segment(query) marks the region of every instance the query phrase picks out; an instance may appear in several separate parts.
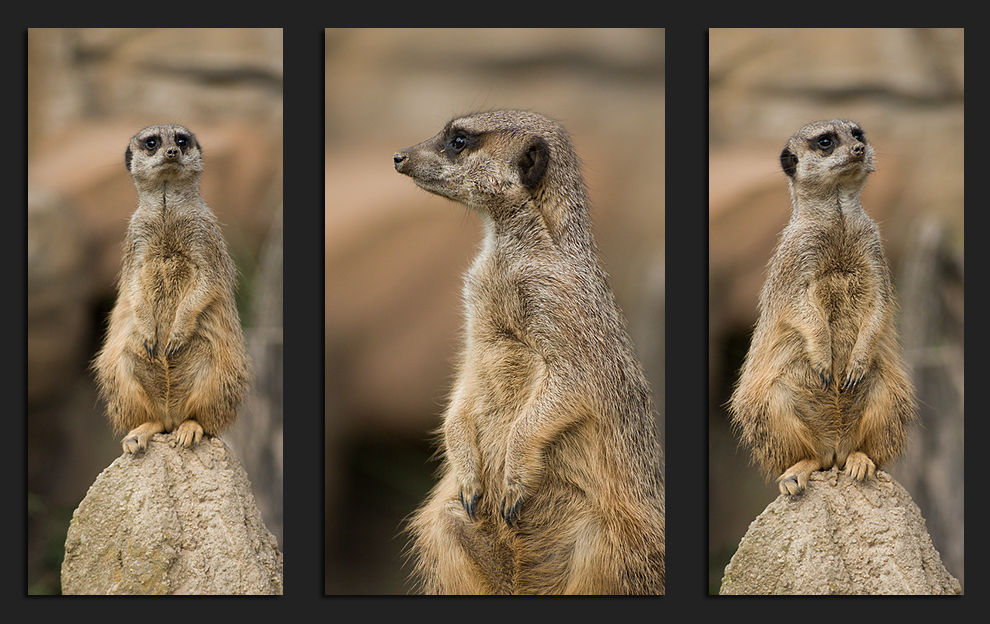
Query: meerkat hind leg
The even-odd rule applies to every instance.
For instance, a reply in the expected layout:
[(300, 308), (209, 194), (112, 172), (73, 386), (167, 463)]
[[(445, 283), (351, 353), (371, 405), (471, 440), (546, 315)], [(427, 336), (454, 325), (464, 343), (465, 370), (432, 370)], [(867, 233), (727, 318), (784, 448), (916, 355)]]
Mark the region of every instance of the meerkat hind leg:
[(846, 460), (844, 472), (858, 482), (861, 482), (873, 476), (876, 469), (874, 462), (864, 453), (860, 451), (856, 451), (849, 454)]
[(124, 452), (134, 454), (145, 449), (150, 438), (155, 434), (164, 432), (164, 425), (159, 422), (146, 422), (131, 430), (123, 439), (122, 444)]
[(779, 489), (782, 494), (794, 496), (805, 490), (811, 473), (822, 468), (821, 462), (817, 459), (804, 459), (796, 463), (786, 470), (778, 480)]
[(179, 443), (186, 447), (190, 447), (194, 444), (198, 443), (202, 439), (204, 432), (203, 427), (196, 421), (191, 419), (182, 422), (176, 430), (176, 435)]

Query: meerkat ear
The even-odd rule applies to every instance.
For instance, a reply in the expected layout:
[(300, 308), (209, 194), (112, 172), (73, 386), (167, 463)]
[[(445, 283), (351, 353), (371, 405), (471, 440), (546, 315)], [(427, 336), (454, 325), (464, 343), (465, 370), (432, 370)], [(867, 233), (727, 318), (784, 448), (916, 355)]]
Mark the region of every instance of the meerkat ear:
[(129, 173), (130, 171), (131, 162), (132, 158), (132, 153), (129, 145), (125, 152), (125, 165)]
[(517, 162), (520, 172), (520, 178), (524, 187), (530, 190), (535, 189), (541, 181), (546, 171), (549, 159), (549, 146), (542, 137), (534, 137), (523, 150)]
[(784, 171), (789, 177), (793, 177), (796, 171), (798, 160), (797, 156), (787, 148), (785, 147), (780, 156), (781, 165)]

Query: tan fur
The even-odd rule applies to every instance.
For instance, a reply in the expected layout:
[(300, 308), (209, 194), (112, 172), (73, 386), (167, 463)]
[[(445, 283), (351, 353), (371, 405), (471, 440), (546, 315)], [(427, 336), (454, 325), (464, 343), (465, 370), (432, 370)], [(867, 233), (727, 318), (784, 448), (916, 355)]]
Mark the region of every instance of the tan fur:
[(468, 205), (482, 215), (486, 234), (482, 249), (466, 277), (464, 293), (467, 322), (465, 344), (442, 427), (443, 472), (439, 483), (410, 523), (417, 572), (426, 593), (571, 594), (655, 594), (664, 592), (664, 488), (661, 473), (662, 456), (651, 394), (595, 250), (586, 194), (578, 160), (565, 129), (545, 116), (519, 111), (496, 111), (453, 119), (436, 137), (395, 154), (395, 168), (426, 190)]
[(745, 363), (729, 405), (733, 421), (767, 475), (779, 475), (780, 492), (795, 495), (805, 489), (810, 472), (838, 465), (859, 481), (870, 477), (877, 467), (888, 465), (905, 450), (908, 424), (915, 418), (915, 394), (903, 364), (896, 334), (894, 292), (878, 229), (862, 208), (858, 197), (869, 173), (874, 170), (874, 152), (856, 123), (834, 120), (806, 125), (788, 141), (780, 160), (791, 181), (792, 215), (769, 264), (767, 279), (760, 295), (760, 316)]
[(216, 219), (198, 192), (203, 156), (194, 135), (180, 125), (146, 127), (131, 139), (124, 158), (138, 193), (138, 205), (130, 220), (123, 247), (123, 259), (116, 304), (111, 312), (106, 340), (93, 365), (113, 428), (127, 433), (122, 443), (125, 452), (135, 453), (145, 448), (152, 434), (176, 430), (179, 443), (190, 447), (205, 435), (217, 435), (232, 424), (249, 382), (249, 366), (235, 300), (236, 271)]

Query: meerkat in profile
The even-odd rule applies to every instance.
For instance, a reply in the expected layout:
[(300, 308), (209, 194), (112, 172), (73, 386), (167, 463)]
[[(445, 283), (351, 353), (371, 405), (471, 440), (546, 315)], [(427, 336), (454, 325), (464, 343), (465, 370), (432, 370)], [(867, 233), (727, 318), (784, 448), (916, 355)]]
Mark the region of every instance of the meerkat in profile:
[(394, 166), (423, 189), (461, 203), (483, 215), (484, 242), (467, 275), (463, 294), (466, 310), (465, 342), (442, 426), (442, 478), (410, 522), (418, 576), (426, 593), (577, 594), (660, 594), (665, 590), (664, 487), (658, 426), (651, 393), (596, 252), (585, 187), (569, 135), (558, 123), (539, 114), (517, 111), (496, 111), (455, 118), (432, 139), (394, 154)]
[(152, 434), (176, 431), (178, 442), (189, 448), (205, 435), (217, 435), (232, 424), (249, 382), (249, 364), (235, 301), (236, 270), (215, 217), (199, 193), (199, 181), (203, 165), (200, 146), (192, 132), (178, 125), (149, 126), (132, 137), (125, 153), (125, 163), (138, 192), (138, 205), (127, 228), (116, 303), (111, 313), (105, 344), (94, 362), (100, 392), (107, 404), (109, 417), (116, 431), (127, 432), (121, 443), (125, 452), (134, 454), (145, 448)]
[(793, 211), (768, 267), (768, 275), (760, 296), (760, 315), (740, 377), (729, 404), (732, 419), (767, 474), (778, 477), (780, 493), (796, 495), (805, 489), (811, 472), (837, 466), (859, 482), (872, 476), (877, 468), (892, 462), (905, 449), (908, 425), (915, 417), (914, 391), (904, 366), (895, 327), (895, 302), (891, 277), (878, 229), (860, 205), (860, 194), (868, 174), (875, 170), (874, 151), (859, 126), (846, 120), (809, 123), (790, 138), (779, 159), (789, 180)]

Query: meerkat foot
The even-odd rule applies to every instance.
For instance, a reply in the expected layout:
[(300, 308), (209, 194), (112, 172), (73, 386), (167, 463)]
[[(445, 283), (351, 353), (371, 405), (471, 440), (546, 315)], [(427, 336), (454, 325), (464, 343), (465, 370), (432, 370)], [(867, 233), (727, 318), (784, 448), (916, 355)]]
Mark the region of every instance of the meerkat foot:
[(203, 438), (204, 431), (201, 425), (196, 421), (191, 419), (182, 422), (176, 430), (177, 441), (183, 446), (188, 448), (197, 443)]
[(792, 496), (796, 496), (805, 490), (811, 473), (821, 468), (821, 462), (815, 459), (806, 459), (798, 462), (786, 470), (778, 480), (779, 489), (781, 493)]
[(155, 422), (145, 422), (129, 432), (122, 440), (122, 446), (125, 453), (134, 454), (145, 449), (150, 438), (155, 434), (164, 432), (164, 427), (161, 423)]
[(861, 482), (873, 476), (876, 469), (874, 462), (865, 454), (859, 451), (855, 451), (848, 456), (846, 460), (844, 472), (853, 478), (856, 482)]

